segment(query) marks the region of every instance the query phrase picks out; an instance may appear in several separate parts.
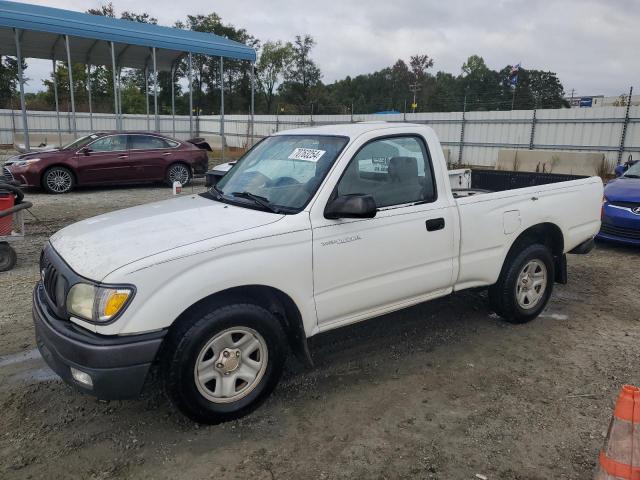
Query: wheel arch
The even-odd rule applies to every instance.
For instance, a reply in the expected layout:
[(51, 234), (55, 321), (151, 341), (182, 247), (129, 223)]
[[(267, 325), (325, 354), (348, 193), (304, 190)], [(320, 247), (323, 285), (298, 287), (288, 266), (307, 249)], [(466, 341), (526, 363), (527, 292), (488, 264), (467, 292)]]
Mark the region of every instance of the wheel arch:
[(517, 253), (527, 246), (533, 243), (539, 243), (548, 247), (553, 255), (555, 270), (555, 281), (558, 283), (566, 283), (566, 258), (564, 254), (564, 236), (561, 229), (555, 224), (550, 222), (544, 222), (529, 227), (519, 234), (517, 238), (512, 243), (503, 261), (500, 277), (502, 277), (509, 262)]
[(276, 288), (264, 285), (246, 285), (231, 288), (214, 293), (198, 301), (183, 311), (172, 324), (170, 330), (174, 328), (187, 318), (197, 315), (203, 315), (218, 307), (232, 303), (251, 303), (261, 306), (275, 315), (281, 323), (291, 349), (298, 359), (307, 366), (312, 366), (313, 364), (308, 347), (307, 339), (301, 314), (299, 309), (291, 297), (284, 292)]

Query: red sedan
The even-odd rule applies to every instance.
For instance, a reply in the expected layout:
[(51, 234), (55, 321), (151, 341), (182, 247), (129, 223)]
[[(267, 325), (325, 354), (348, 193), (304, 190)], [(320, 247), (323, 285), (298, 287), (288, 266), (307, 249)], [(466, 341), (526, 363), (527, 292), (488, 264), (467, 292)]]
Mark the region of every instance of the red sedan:
[(201, 139), (194, 139), (187, 141), (180, 141), (154, 133), (144, 132), (99, 132), (80, 138), (62, 148), (49, 151), (29, 153), (10, 158), (5, 164), (2, 170), (4, 180), (15, 180), (25, 187), (41, 187), (50, 193), (58, 194), (69, 192), (76, 186), (89, 186), (146, 183), (163, 181), (170, 185), (177, 181), (186, 186), (196, 174), (204, 174), (208, 166), (207, 150), (211, 148)]

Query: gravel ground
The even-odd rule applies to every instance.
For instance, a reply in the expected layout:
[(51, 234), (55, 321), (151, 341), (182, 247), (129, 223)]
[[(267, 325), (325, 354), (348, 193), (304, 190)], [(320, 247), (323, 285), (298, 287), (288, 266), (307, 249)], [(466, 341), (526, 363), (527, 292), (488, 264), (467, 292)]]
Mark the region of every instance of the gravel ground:
[[(0, 478), (235, 478), (270, 479), (307, 478), (392, 478), (475, 479), (477, 473), (491, 479), (590, 479), (609, 421), (616, 393), (623, 383), (640, 383), (639, 360), (640, 308), (638, 262), (640, 250), (601, 245), (590, 255), (569, 257), (570, 284), (556, 287), (551, 303), (540, 318), (527, 325), (508, 325), (488, 310), (483, 292), (466, 292), (312, 338), (311, 351), (317, 367), (306, 371), (292, 359), (275, 394), (257, 411), (245, 419), (207, 428), (192, 423), (172, 409), (153, 381), (138, 401), (102, 402), (67, 387), (50, 372), (36, 351), (30, 312), (30, 294), (38, 275), (38, 255), (49, 234), (63, 226), (98, 213), (170, 197), (170, 190), (161, 186), (83, 190), (65, 196), (49, 196), (33, 191), (27, 195), (40, 222), (29, 218), (27, 240), (16, 245), (19, 257), (17, 268), (0, 276)], [(193, 190), (204, 189), (200, 180)]]

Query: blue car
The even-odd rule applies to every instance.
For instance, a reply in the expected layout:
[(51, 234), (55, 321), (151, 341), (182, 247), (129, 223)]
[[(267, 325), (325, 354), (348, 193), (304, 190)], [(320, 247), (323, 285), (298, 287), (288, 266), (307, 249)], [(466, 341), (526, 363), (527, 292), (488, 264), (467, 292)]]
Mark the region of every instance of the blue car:
[(632, 245), (640, 246), (640, 162), (635, 162), (617, 178), (607, 184), (604, 190), (604, 195), (602, 211), (602, 226), (597, 238)]

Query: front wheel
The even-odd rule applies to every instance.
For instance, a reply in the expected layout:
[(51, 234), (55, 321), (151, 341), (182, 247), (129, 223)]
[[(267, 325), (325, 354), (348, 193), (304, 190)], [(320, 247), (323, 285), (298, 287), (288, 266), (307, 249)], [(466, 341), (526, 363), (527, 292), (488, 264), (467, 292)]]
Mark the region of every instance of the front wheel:
[(216, 424), (243, 416), (255, 409), (271, 392), (277, 384), (281, 375), (286, 354), (285, 337), (278, 319), (262, 307), (251, 304), (235, 304), (218, 308), (207, 314), (186, 319), (169, 335), (163, 358), (164, 387), (175, 406), (188, 417), (197, 422), (211, 424)]
[(554, 283), (555, 275), (553, 257), (548, 247), (540, 244), (534, 244), (507, 258), (498, 282), (489, 289), (489, 298), (491, 306), (502, 318), (511, 323), (525, 323), (537, 317), (546, 306), (551, 295)]
[(68, 168), (56, 166), (58, 167), (53, 167), (47, 170), (44, 174), (42, 182), (43, 187), (47, 193), (54, 194), (61, 194), (69, 192), (72, 190), (75, 184), (75, 176)]

